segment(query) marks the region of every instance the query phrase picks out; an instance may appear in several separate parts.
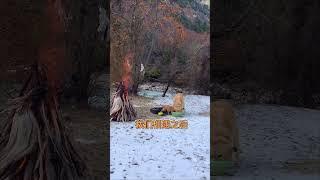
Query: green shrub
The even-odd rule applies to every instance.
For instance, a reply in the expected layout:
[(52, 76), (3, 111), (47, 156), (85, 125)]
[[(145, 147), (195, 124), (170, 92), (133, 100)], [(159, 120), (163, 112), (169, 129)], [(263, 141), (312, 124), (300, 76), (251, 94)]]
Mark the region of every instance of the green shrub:
[(169, 49), (166, 49), (166, 47), (162, 53), (163, 59), (163, 64), (165, 65), (169, 65), (170, 64), (173, 52)]
[(208, 5), (199, 3), (198, 1), (194, 0), (176, 0), (176, 3), (179, 4), (182, 8), (191, 7), (193, 10), (198, 11), (208, 16), (210, 15), (210, 11)]
[(188, 58), (186, 54), (180, 51), (178, 54), (177, 59), (179, 64), (182, 65), (186, 65), (187, 61), (187, 57)]
[(153, 68), (148, 71), (146, 71), (145, 76), (147, 79), (158, 79), (161, 75), (161, 73), (160, 69), (156, 68)]
[(210, 30), (209, 24), (207, 23), (208, 22), (202, 21), (198, 18), (196, 18), (195, 22), (190, 21), (185, 15), (181, 14), (180, 16), (177, 16), (177, 19), (188, 29), (192, 30), (196, 32), (206, 32)]

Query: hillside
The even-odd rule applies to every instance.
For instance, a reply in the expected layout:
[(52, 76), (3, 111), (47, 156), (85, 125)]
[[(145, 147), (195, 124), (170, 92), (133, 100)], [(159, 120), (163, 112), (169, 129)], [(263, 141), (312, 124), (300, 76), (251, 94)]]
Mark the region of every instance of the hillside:
[[(130, 53), (134, 58), (130, 60), (132, 65), (137, 66), (144, 65), (145, 69), (144, 77), (139, 79), (139, 81), (147, 81), (156, 80), (166, 82), (171, 79), (176, 83), (186, 87), (195, 87), (200, 90), (204, 90), (208, 87), (209, 81), (209, 39), (210, 33), (209, 16), (210, 14), (208, 6), (196, 0), (192, 1), (181, 0), (175, 1), (155, 1), (153, 2), (140, 0), (135, 2), (123, 1), (115, 1), (111, 2), (111, 32), (113, 36), (111, 40), (111, 77), (113, 81), (118, 81), (121, 76), (121, 66), (126, 56)], [(137, 74), (133, 68), (133, 81), (135, 81)], [(204, 84), (197, 84), (199, 79), (203, 79)], [(207, 75), (204, 78), (203, 74)]]

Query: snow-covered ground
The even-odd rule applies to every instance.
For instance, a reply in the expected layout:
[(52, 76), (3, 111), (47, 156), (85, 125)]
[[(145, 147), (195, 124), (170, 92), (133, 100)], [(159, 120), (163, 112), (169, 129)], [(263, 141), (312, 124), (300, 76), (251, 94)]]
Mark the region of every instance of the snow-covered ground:
[[(240, 142), (240, 167), (234, 176), (214, 177), (217, 180), (236, 180), (273, 179), (277, 180), (288, 179), (293, 179), (318, 180), (320, 176), (319, 166), (320, 158), (320, 133), (319, 128), (320, 111), (300, 108), (272, 105), (239, 105), (235, 107), (239, 126)], [(166, 129), (148, 130), (136, 129), (134, 122), (128, 123), (111, 123), (111, 180), (126, 179), (132, 180), (141, 179), (153, 180), (164, 179), (188, 179), (192, 180), (205, 179), (209, 179), (209, 160), (210, 156), (209, 139), (209, 114), (205, 113), (209, 111), (210, 98), (206, 96), (187, 95), (185, 98), (186, 103), (186, 113), (185, 117), (188, 121), (189, 129)], [(155, 98), (151, 104), (172, 104), (172, 96), (169, 92), (165, 98), (159, 97), (162, 93), (144, 91), (142, 95)]]
[[(252, 180), (256, 179), (260, 180), (292, 180), (320, 180), (320, 174), (319, 164), (320, 160), (320, 111), (308, 109), (274, 105), (254, 105), (240, 105), (236, 107), (237, 120), (239, 125), (240, 145), (240, 167), (237, 172), (233, 177), (217, 177), (216, 180)], [(296, 169), (290, 162), (296, 162), (301, 165), (300, 170)]]
[[(188, 122), (188, 129), (136, 129), (134, 122), (122, 123), (112, 122), (110, 126), (111, 144), (110, 148), (111, 166), (110, 168), (112, 180), (128, 179), (131, 180), (141, 179), (152, 180), (164, 179), (187, 180), (210, 179), (210, 119), (209, 115), (210, 107), (210, 96), (187, 95), (185, 98), (186, 113), (184, 117), (179, 119), (186, 119)], [(164, 104), (172, 104), (172, 95), (164, 97), (157, 97), (153, 99), (154, 103), (159, 105)], [(175, 119), (174, 117), (167, 116), (161, 119)]]

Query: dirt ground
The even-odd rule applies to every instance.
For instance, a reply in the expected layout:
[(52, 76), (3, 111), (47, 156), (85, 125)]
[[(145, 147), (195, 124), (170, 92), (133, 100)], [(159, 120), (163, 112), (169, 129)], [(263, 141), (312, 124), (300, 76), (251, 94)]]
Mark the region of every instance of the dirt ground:
[(153, 104), (152, 105), (152, 100), (153, 99), (139, 96), (133, 96), (135, 97), (131, 97), (130, 100), (132, 103), (137, 113), (137, 119), (146, 119), (146, 118), (150, 119), (155, 118), (159, 118), (159, 116), (151, 113), (149, 109), (156, 106)]
[[(89, 172), (87, 179), (99, 180), (105, 179), (110, 176), (107, 173), (107, 168), (109, 165), (108, 154), (107, 154), (109, 146), (108, 144), (109, 140), (108, 131), (106, 127), (108, 120), (106, 115), (106, 111), (101, 111), (91, 108), (84, 104), (61, 104), (61, 111), (65, 120), (65, 125), (67, 131), (75, 141), (74, 143), (76, 150), (78, 150), (83, 157), (87, 164)], [(137, 112), (137, 118), (151, 118), (156, 115), (151, 114), (148, 107), (153, 107), (151, 103), (151, 99), (143, 97), (134, 96), (130, 98)], [(10, 97), (3, 93), (0, 93), (0, 111), (5, 108), (5, 104)], [(5, 114), (0, 114), (0, 121), (5, 118), (6, 118)]]
[[(65, 124), (66, 130), (71, 136), (75, 140), (74, 145), (76, 150), (79, 151), (83, 158), (87, 164), (89, 172), (88, 176), (85, 180), (102, 180), (106, 179), (110, 175), (107, 172), (107, 168), (109, 165), (109, 161), (107, 158), (107, 151), (109, 147), (108, 142), (109, 140), (108, 135), (108, 131), (106, 127), (107, 119), (106, 115), (106, 111), (104, 112), (100, 111), (90, 108), (86, 105), (78, 104), (62, 104), (61, 107), (61, 111), (63, 116), (65, 120)], [(0, 111), (6, 107), (6, 103), (9, 97), (5, 92), (7, 91), (8, 87), (0, 86)], [(6, 118), (6, 114), (0, 114), (0, 124), (3, 119)]]
[(62, 105), (62, 113), (66, 120), (66, 125), (71, 134), (75, 141), (75, 148), (80, 152), (87, 164), (89, 171), (90, 175), (90, 179), (95, 179), (99, 180), (102, 179), (106, 179), (108, 175), (107, 172), (107, 166), (109, 166), (109, 162), (107, 159), (107, 154), (109, 146), (108, 143), (109, 140), (108, 135), (108, 131), (106, 127), (106, 123), (107, 121), (105, 112), (98, 111), (90, 108), (85, 105)]
[[(109, 161), (107, 157), (108, 148), (117, 148), (115, 147), (109, 147), (108, 143), (109, 141), (108, 131), (106, 127), (107, 120), (106, 112), (100, 111), (90, 108), (86, 105), (78, 105), (80, 104), (73, 105), (67, 104), (62, 106), (62, 111), (65, 118), (67, 120), (66, 125), (70, 130), (76, 142), (76, 148), (81, 152), (88, 164), (89, 169), (91, 173), (90, 179), (98, 179), (96, 180), (104, 179), (108, 176), (107, 171), (107, 166), (109, 166)], [(150, 113), (148, 108), (145, 108), (146, 105), (152, 107), (151, 99), (142, 97), (135, 96), (130, 98), (137, 112), (137, 118), (151, 118), (152, 114)]]

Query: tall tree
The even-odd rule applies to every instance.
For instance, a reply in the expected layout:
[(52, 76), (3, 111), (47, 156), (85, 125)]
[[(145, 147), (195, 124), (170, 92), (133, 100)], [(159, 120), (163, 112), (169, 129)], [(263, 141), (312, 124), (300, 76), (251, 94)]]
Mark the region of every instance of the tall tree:
[(107, 52), (109, 44), (109, 35), (108, 31), (109, 25), (108, 9), (109, 5), (107, 1), (102, 0), (84, 1), (79, 1), (69, 0), (65, 2), (66, 6), (66, 27), (67, 55), (69, 63), (72, 65), (72, 75), (69, 74), (72, 83), (74, 87), (71, 94), (76, 95), (79, 100), (87, 101), (88, 95), (88, 85), (90, 80), (90, 76), (93, 72), (100, 71), (106, 72), (108, 68), (109, 57)]
[[(30, 71), (30, 75), (23, 86), (17, 98), (11, 100), (8, 108), (9, 116), (7, 120), (3, 122), (0, 138), (0, 179), (23, 179), (27, 180), (60, 179), (67, 179), (74, 180), (79, 179), (84, 176), (86, 171), (85, 165), (78, 153), (73, 146), (72, 140), (67, 133), (65, 129), (63, 119), (59, 107), (59, 103), (57, 99), (59, 89), (61, 85), (63, 77), (63, 67), (65, 62), (64, 31), (64, 9), (60, 0), (54, 1), (48, 0), (42, 3), (39, 9), (41, 13), (36, 14), (39, 18), (38, 25), (42, 28), (30, 33), (34, 34), (41, 33), (38, 45), (33, 47), (37, 54), (33, 56), (35, 62)], [(28, 5), (32, 6), (32, 2)]]
[[(137, 92), (138, 86), (142, 79), (140, 71), (142, 64), (148, 63), (150, 56), (155, 44), (155, 36), (157, 20), (157, 9), (159, 2), (155, 1), (151, 3), (141, 0), (136, 0), (132, 1), (111, 1), (111, 9), (112, 7), (111, 16), (111, 29), (113, 36), (111, 43), (111, 73), (113, 77), (113, 80), (119, 80), (122, 75), (121, 67), (124, 62), (126, 56), (129, 54), (132, 56), (132, 60), (130, 61), (132, 69), (132, 80), (130, 86), (130, 92), (136, 94)], [(150, 35), (150, 43), (146, 42), (147, 35)]]

